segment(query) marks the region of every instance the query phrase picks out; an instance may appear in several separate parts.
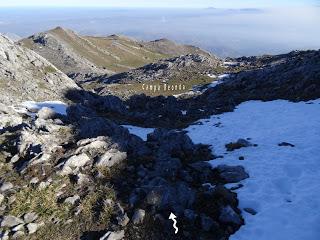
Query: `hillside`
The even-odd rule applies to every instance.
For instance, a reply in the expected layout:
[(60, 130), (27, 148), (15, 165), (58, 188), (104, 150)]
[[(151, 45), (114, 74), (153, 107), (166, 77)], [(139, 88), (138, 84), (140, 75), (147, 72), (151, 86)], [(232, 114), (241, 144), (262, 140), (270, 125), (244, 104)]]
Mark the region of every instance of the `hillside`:
[[(100, 86), (95, 89), (100, 95), (114, 94), (113, 95), (132, 95), (139, 93), (144, 93), (148, 95), (171, 95), (178, 94), (190, 91), (193, 87), (209, 84), (213, 81), (212, 76), (222, 69), (222, 61), (219, 59), (212, 56), (207, 56), (196, 54), (190, 54), (168, 59), (161, 60), (157, 62), (145, 65), (145, 66), (125, 72), (113, 75), (109, 77), (97, 79), (96, 86)], [(166, 89), (169, 85), (171, 90)]]
[[(76, 54), (74, 48), (62, 44), (54, 32), (36, 39), (37, 49), (48, 55), (49, 61), (56, 61), (70, 71), (75, 68), (77, 75), (85, 70), (92, 77), (91, 82), (100, 86), (93, 91), (86, 91), (38, 54), (14, 43), (5, 37), (0, 36), (0, 103), (0, 132), (0, 239), (52, 240), (97, 239), (112, 240), (161, 239), (176, 240), (268, 239), (272, 233), (276, 239), (304, 239), (317, 240), (319, 213), (314, 210), (319, 198), (319, 166), (317, 158), (319, 143), (320, 51), (304, 51), (275, 56), (228, 59), (224, 63), (218, 58), (195, 53), (160, 60), (126, 72), (108, 76), (108, 69), (97, 67), (89, 59), (95, 57), (91, 43), (101, 38), (86, 40), (72, 32), (57, 29), (69, 43), (73, 41), (88, 59)], [(186, 90), (194, 85), (209, 83), (190, 97), (176, 96), (174, 91), (157, 92), (158, 96), (147, 96), (136, 91), (124, 98), (115, 97), (122, 91), (131, 87), (153, 86), (157, 84), (185, 84)], [(28, 112), (10, 106), (27, 100), (40, 101), (65, 101), (51, 106), (46, 103), (24, 103)], [(178, 232), (173, 229), (171, 219), (172, 213), (176, 216)], [(124, 37), (112, 36), (111, 38), (133, 41)], [(122, 86), (110, 90), (109, 86)], [(99, 56), (96, 60), (107, 61)]]
[(161, 40), (150, 42), (144, 42), (135, 40), (124, 36), (114, 35), (106, 37), (81, 36), (73, 31), (58, 27), (46, 32), (36, 34), (20, 41), (21, 44), (31, 49), (50, 61), (58, 68), (72, 78), (80, 82), (84, 80), (90, 80), (92, 76), (106, 75), (110, 75), (121, 72), (140, 67), (146, 64), (165, 58), (191, 53), (200, 53), (206, 55), (210, 54), (195, 47), (179, 45), (173, 42)]
[(65, 91), (73, 88), (78, 90), (78, 87), (73, 80), (69, 78), (41, 56), (30, 50), (17, 45), (13, 41), (0, 34), (0, 103), (7, 104), (18, 103), (22, 101), (32, 100), (36, 101), (55, 100), (63, 100)]

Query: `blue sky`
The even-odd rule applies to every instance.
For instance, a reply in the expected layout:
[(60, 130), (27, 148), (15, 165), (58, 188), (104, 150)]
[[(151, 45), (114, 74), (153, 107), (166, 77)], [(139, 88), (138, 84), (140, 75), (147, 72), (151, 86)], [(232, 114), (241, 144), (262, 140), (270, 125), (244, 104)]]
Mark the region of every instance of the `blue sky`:
[(272, 7), (295, 6), (299, 6), (304, 5), (306, 6), (319, 5), (320, 0), (157, 0), (159, 1), (151, 0), (56, 0), (52, 1), (36, 0), (9, 0), (0, 0), (0, 6), (77, 6), (81, 7), (92, 6), (119, 7), (170, 7), (174, 8), (178, 7), (197, 8), (209, 7), (226, 8), (255, 8)]

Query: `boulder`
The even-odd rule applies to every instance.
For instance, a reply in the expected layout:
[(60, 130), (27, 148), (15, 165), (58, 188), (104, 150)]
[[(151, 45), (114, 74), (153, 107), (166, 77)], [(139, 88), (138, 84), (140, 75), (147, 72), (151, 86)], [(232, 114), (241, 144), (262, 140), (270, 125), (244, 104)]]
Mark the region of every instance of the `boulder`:
[(174, 211), (178, 214), (182, 214), (185, 209), (191, 207), (195, 200), (195, 190), (193, 189), (184, 182), (180, 181), (174, 182), (176, 183), (171, 183), (167, 181), (162, 178), (157, 177), (149, 181), (148, 186), (144, 186), (144, 189), (147, 193), (146, 200), (146, 204), (154, 206), (160, 210), (170, 210)]
[(25, 223), (31, 223), (35, 221), (38, 217), (38, 216), (37, 214), (33, 212), (28, 212), (30, 213), (26, 213), (23, 217)]
[(80, 196), (78, 195), (74, 195), (74, 196), (66, 198), (64, 202), (72, 205), (76, 204), (80, 199)]
[(141, 224), (143, 221), (145, 217), (145, 210), (139, 209), (137, 209), (134, 213), (133, 218), (132, 216), (132, 220), (133, 224)]
[(28, 234), (32, 234), (36, 232), (38, 230), (39, 226), (39, 224), (35, 223), (30, 223), (26, 225), (27, 231), (28, 229)]
[(241, 226), (243, 222), (242, 218), (234, 211), (232, 207), (228, 205), (228, 206), (223, 207), (221, 210), (219, 218), (219, 221), (226, 224), (233, 224), (237, 226)]
[(245, 169), (241, 166), (234, 166), (220, 165), (213, 170), (216, 170), (218, 172), (219, 176), (223, 182), (228, 183), (236, 183), (245, 179), (249, 177), (249, 176), (245, 171)]
[(229, 151), (233, 151), (237, 149), (239, 149), (245, 147), (253, 146), (253, 144), (248, 141), (244, 139), (238, 139), (237, 142), (231, 142), (225, 145), (225, 146), (228, 152)]
[(119, 215), (116, 217), (118, 224), (119, 225), (123, 227), (127, 225), (128, 224), (130, 220), (126, 213), (122, 214), (124, 215)]
[(20, 224), (23, 224), (24, 222), (23, 220), (17, 217), (10, 215), (6, 216), (4, 216), (1, 222), (1, 227), (12, 227), (16, 226)]
[(89, 162), (91, 161), (87, 154), (83, 153), (82, 154), (73, 156), (71, 157), (64, 163), (61, 174), (63, 175), (67, 175), (73, 173), (73, 169), (77, 169), (84, 166)]
[(56, 113), (53, 109), (46, 107), (44, 107), (40, 109), (37, 114), (37, 117), (40, 119), (46, 120), (53, 119), (55, 118), (57, 114)]
[(15, 186), (10, 182), (6, 182), (2, 183), (2, 184), (0, 188), (0, 192), (4, 192), (9, 190), (13, 188)]
[(100, 157), (96, 163), (96, 166), (101, 167), (111, 167), (122, 162), (127, 158), (127, 154), (124, 152), (120, 152), (119, 150), (115, 149), (110, 149)]

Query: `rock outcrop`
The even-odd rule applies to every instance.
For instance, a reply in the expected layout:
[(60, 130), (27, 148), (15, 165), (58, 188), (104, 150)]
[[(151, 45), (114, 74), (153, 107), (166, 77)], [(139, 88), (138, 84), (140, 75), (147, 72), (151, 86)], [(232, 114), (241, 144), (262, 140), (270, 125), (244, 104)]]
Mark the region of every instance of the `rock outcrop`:
[(19, 46), (5, 36), (0, 35), (0, 102), (3, 104), (9, 105), (29, 100), (39, 101), (50, 100), (67, 100), (64, 96), (66, 92), (71, 89), (79, 89), (72, 79), (69, 78), (63, 73), (45, 59), (29, 49)]

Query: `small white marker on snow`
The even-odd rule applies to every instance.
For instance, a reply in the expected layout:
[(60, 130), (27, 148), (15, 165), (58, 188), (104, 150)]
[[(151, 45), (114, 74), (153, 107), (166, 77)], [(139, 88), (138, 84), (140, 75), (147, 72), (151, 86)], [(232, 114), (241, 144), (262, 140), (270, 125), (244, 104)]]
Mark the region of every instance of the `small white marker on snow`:
[(176, 224), (177, 224), (177, 222), (176, 218), (177, 218), (172, 212), (169, 217), (169, 219), (173, 221), (173, 227), (175, 230), (175, 234), (179, 233), (178, 232), (178, 228)]

